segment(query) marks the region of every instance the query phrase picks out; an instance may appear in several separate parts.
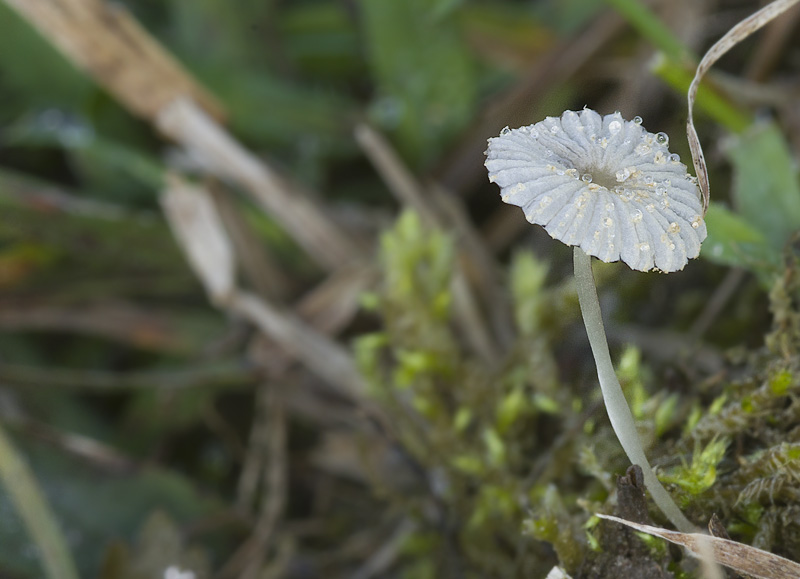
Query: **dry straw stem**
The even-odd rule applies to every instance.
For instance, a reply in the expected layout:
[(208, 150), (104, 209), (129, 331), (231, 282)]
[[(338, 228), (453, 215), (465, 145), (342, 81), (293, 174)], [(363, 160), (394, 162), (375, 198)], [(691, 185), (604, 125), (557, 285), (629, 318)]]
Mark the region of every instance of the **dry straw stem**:
[(354, 241), (322, 212), (318, 204), (279, 176), (269, 167), (240, 144), (211, 117), (190, 99), (178, 98), (173, 101), (160, 112), (155, 122), (160, 131), (181, 144), (200, 161), (206, 170), (223, 179), (238, 184), (251, 194), (256, 202), (279, 221), (309, 255), (327, 269), (335, 269), (357, 256), (360, 252)]
[(212, 302), (222, 308), (238, 314), (251, 322), (286, 352), (302, 362), (309, 370), (327, 383), (335, 386), (344, 397), (359, 399), (364, 391), (363, 381), (346, 349), (309, 326), (295, 314), (268, 301), (238, 288), (235, 281), (235, 258), (226, 232), (218, 216), (209, 192), (204, 188), (190, 184), (173, 174), (167, 180), (167, 186), (162, 195), (162, 204), (168, 221), (178, 241), (189, 258), (190, 263), (206, 289)]
[(258, 480), (262, 479), (261, 504), (252, 534), (240, 547), (218, 574), (219, 578), (238, 577), (242, 579), (256, 579), (260, 577), (271, 548), (276, 530), (286, 505), (288, 476), (287, 471), (287, 429), (285, 407), (279, 383), (271, 379), (260, 387), (256, 396), (256, 415), (251, 432), (248, 457), (251, 472), (243, 487), (240, 480), (239, 506), (245, 508), (253, 501)]
[(166, 136), (176, 141), (203, 161), (207, 170), (242, 187), (271, 215), (275, 217), (292, 237), (324, 268), (334, 269), (357, 253), (357, 245), (305, 193), (281, 180), (275, 172), (243, 147), (223, 129), (219, 122), (224, 116), (223, 108), (211, 95), (197, 84), (181, 67), (122, 7), (99, 0), (5, 0), (63, 52), (78, 67), (83, 69), (133, 113), (150, 121)]
[(798, 0), (776, 0), (771, 3), (736, 25), (710, 48), (705, 54), (698, 65), (687, 94), (688, 106), (687, 136), (703, 199), (704, 215), (708, 208), (710, 193), (710, 188), (707, 168), (699, 138), (694, 125), (693, 114), (693, 107), (701, 80), (714, 63), (732, 48), (765, 25), (797, 4)]
[(43, 565), (48, 579), (78, 579), (78, 574), (64, 537), (46, 500), (30, 468), (18, 454), (4, 428), (0, 424), (0, 479), (37, 547)]
[(675, 544), (683, 546), (696, 557), (701, 557), (707, 552), (713, 552), (714, 560), (720, 564), (758, 579), (797, 579), (800, 575), (800, 564), (754, 547), (736, 542), (729, 539), (697, 533), (684, 533), (662, 529), (629, 521), (613, 516), (598, 514), (598, 517), (620, 523), (639, 531), (662, 538)]
[(180, 96), (189, 96), (217, 120), (224, 117), (223, 108), (215, 98), (193, 81), (176, 60), (160, 47), (119, 4), (113, 4), (98, 0), (4, 0), (29, 21), (51, 42), (55, 45), (79, 68), (85, 71), (133, 113), (152, 121), (165, 106)]

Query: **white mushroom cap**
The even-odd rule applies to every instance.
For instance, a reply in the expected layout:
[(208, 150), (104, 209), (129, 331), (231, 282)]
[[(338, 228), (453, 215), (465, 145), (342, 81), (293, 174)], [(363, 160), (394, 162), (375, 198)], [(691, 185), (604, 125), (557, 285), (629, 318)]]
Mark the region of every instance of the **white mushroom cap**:
[(646, 271), (654, 269), (669, 272), (682, 269), (690, 258), (697, 257), (707, 233), (696, 179), (687, 174), (686, 167), (667, 147), (668, 137), (665, 133), (651, 134), (643, 128), (639, 117), (627, 122), (618, 112), (602, 117), (592, 109), (565, 111), (561, 117), (549, 117), (539, 123), (517, 129), (504, 129), (499, 137), (490, 138), (486, 164), (490, 180), (500, 185), (503, 202), (522, 207), (529, 222), (542, 225), (552, 237), (607, 262), (622, 260), (635, 270)]

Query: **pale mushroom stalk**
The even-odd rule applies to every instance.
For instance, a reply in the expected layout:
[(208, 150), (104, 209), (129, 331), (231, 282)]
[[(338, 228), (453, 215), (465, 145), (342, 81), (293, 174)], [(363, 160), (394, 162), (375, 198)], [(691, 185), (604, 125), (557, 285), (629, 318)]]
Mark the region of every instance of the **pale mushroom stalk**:
[(651, 467), (642, 447), (634, 419), (614, 369), (610, 355), (591, 265), (591, 256), (587, 255), (581, 248), (576, 246), (574, 250), (574, 272), (581, 311), (595, 362), (605, 406), (613, 429), (631, 463), (641, 467), (646, 487), (657, 505), (674, 526), (681, 532), (692, 532), (697, 529), (685, 516), (659, 481)]

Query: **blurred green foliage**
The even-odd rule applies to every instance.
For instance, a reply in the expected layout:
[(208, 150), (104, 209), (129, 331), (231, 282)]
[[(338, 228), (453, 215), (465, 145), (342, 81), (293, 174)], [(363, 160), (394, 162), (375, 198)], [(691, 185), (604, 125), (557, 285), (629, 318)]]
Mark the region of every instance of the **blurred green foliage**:
[[(364, 311), (347, 331), (359, 366), (388, 421), (388, 476), (376, 466), (343, 477), (320, 468), (317, 455), (330, 432), (344, 430), (358, 412), (321, 398), (323, 421), (305, 407), (290, 416), (290, 497), (272, 556), (285, 577), (353, 577), (363, 560), (381, 546), (385, 529), (406, 518), (414, 523), (398, 545), (390, 577), (541, 577), (557, 562), (581, 579), (608, 555), (612, 530), (593, 515), (615, 509), (617, 477), (627, 466), (601, 406), (571, 282), (551, 245), (534, 236), (533, 246), (501, 254), (497, 299), (514, 317), (510, 340), (497, 360), (487, 361), (469, 350), (458, 317), (452, 279), (463, 260), (460, 234), (435, 228), (413, 212), (400, 213), (351, 136), (355, 123), (366, 118), (389, 136), (405, 163), (421, 176), (432, 177), (466, 146), (490, 136), (471, 134), (499, 100), (521, 90), (538, 96), (502, 118), (603, 103), (618, 77), (605, 75), (649, 41), (678, 56), (670, 31), (647, 33), (655, 20), (637, 17), (638, 34), (625, 30), (572, 78), (531, 90), (530, 77), (543, 84), (560, 74), (532, 75), (552, 54), (573, 46), (608, 8), (601, 0), (523, 2), (462, 0), (357, 1), (149, 0), (128, 5), (138, 19), (224, 102), (231, 131), (284, 175), (310, 187), (365, 239), (376, 239), (380, 283), (363, 297)], [(254, 375), (247, 370), (250, 329), (212, 309), (161, 218), (158, 199), (166, 170), (184, 161), (146, 123), (129, 115), (0, 2), (0, 363), (0, 416), (44, 487), (83, 576), (127, 579), (157, 577), (170, 565), (206, 577), (226, 563), (252, 532), (252, 516), (233, 509), (252, 420)], [(791, 242), (800, 225), (800, 194), (794, 154), (780, 121), (752, 123), (752, 112), (708, 86), (697, 103), (711, 151), (716, 121), (735, 134), (722, 149), (730, 166), (714, 162), (705, 259), (680, 276), (638, 276), (611, 265), (597, 270), (607, 314), (646, 338), (639, 348), (611, 334), (619, 376), (652, 460), (694, 521), (720, 512), (736, 538), (800, 559), (800, 516), (797, 396), (800, 392), (800, 269)], [(657, 357), (674, 332), (684, 333), (723, 274), (714, 264), (745, 268), (759, 281), (746, 287), (723, 320), (727, 342), (748, 345), (705, 362), (686, 354), (666, 361)], [(270, 217), (232, 191), (235, 205), (301, 295), (322, 277)], [(41, 563), (6, 494), (0, 492), (0, 573), (24, 579), (41, 576)], [(464, 198), (468, 216), (491, 238), (497, 195), (481, 177), (481, 194)], [(679, 576), (691, 576), (692, 561), (672, 562), (663, 546), (647, 543), (641, 555)], [(682, 97), (691, 71), (675, 58), (654, 69)], [(659, 92), (661, 123), (678, 143), (683, 112)], [(299, 372), (284, 375), (286, 390), (306, 393), (308, 378)], [(27, 382), (12, 372), (26, 365), (40, 372)], [(357, 432), (358, 446), (359, 452), (381, 438)], [(731, 177), (730, 196), (719, 185)], [(86, 387), (107, 380), (105, 390)]]

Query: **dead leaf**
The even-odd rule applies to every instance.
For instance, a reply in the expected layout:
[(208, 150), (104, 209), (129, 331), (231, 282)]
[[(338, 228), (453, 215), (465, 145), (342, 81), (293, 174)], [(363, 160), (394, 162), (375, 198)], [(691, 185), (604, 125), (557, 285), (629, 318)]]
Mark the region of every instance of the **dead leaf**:
[(637, 530), (666, 540), (684, 547), (695, 556), (701, 557), (702, 553), (712, 550), (714, 559), (717, 563), (759, 579), (797, 579), (800, 575), (800, 564), (754, 547), (723, 538), (697, 533), (683, 533), (635, 523), (613, 516), (598, 514), (598, 517), (620, 523)]

